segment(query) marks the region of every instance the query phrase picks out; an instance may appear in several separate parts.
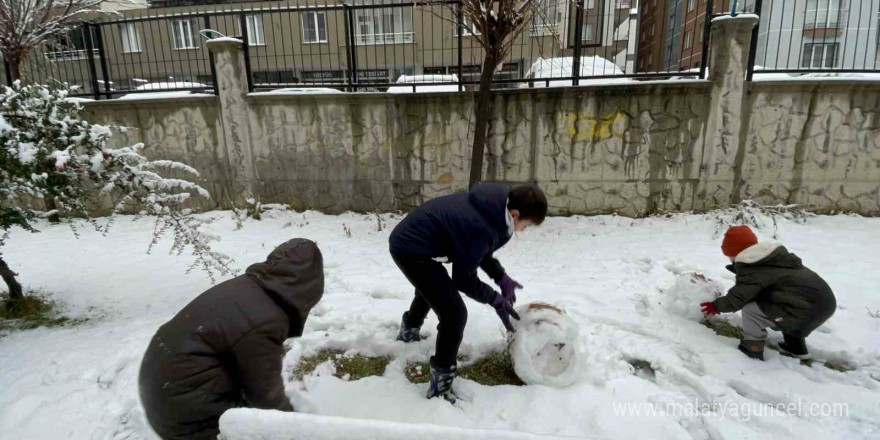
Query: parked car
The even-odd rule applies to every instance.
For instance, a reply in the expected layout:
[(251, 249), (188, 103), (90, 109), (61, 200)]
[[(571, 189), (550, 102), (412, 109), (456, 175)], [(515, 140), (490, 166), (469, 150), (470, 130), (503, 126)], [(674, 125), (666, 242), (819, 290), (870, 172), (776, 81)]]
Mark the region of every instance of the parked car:
[[(540, 87), (561, 87), (573, 85), (572, 75), (574, 57), (558, 57), (556, 58), (540, 58), (534, 62), (526, 74), (525, 79), (535, 79), (535, 83), (521, 83), (519, 88)], [(613, 62), (598, 56), (583, 56), (580, 61), (580, 75), (579, 85), (624, 83), (633, 81), (629, 78), (603, 78), (610, 76), (623, 76), (624, 72)], [(583, 79), (583, 77), (604, 77), (593, 79)]]
[[(433, 74), (428, 75), (401, 75), (396, 82), (396, 84), (409, 84), (436, 83), (436, 85), (419, 85), (415, 86), (415, 93), (446, 92), (459, 92), (458, 84), (459, 80), (457, 75), (453, 74), (449, 75)], [(408, 93), (414, 93), (413, 86), (390, 86), (387, 91), (389, 93), (403, 94)]]

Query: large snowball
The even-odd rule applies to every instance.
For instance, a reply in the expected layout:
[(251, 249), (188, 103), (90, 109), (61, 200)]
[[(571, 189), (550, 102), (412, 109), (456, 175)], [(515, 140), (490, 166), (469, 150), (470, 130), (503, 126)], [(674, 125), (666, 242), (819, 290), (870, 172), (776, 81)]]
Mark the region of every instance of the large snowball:
[(525, 384), (538, 384), (562, 388), (570, 385), (576, 380), (581, 358), (578, 326), (563, 310), (545, 303), (535, 302), (517, 308), (521, 321), (513, 320), (516, 331), (513, 335), (510, 350), (516, 374)]
[(661, 302), (670, 313), (683, 317), (690, 320), (698, 321), (703, 318), (700, 303), (714, 300), (724, 294), (724, 286), (719, 282), (699, 273), (692, 272), (678, 275), (673, 286), (664, 291)]

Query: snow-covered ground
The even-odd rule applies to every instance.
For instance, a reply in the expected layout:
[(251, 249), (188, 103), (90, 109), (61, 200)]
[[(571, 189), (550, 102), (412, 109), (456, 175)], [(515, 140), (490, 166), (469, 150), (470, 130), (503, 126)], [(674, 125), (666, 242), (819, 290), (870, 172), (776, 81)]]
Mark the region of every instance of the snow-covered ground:
[[(384, 229), (379, 231), (377, 217), (358, 214), (334, 215), (274, 211), (236, 231), (230, 212), (203, 214), (217, 219), (206, 228), (223, 237), (217, 248), (235, 257), (238, 269), (263, 259), (274, 246), (294, 236), (315, 239), (324, 253), (327, 291), (306, 325), (306, 332), (284, 359), (286, 378), (300, 356), (327, 347), (398, 356), (383, 376), (347, 382), (327, 374), (323, 367), (300, 382), (290, 380), (287, 391), (298, 411), (345, 417), (516, 431), (588, 438), (635, 439), (863, 439), (880, 437), (880, 320), (868, 312), (880, 310), (880, 220), (852, 216), (812, 217), (805, 223), (779, 220), (778, 238), (831, 283), (840, 304), (835, 316), (807, 340), (815, 356), (847, 362), (857, 370), (843, 374), (817, 365), (810, 368), (768, 350), (766, 363), (748, 359), (736, 350), (736, 340), (718, 336), (697, 322), (696, 314), (680, 312), (681, 298), (671, 294), (679, 274), (695, 270), (730, 287), (734, 276), (725, 272), (716, 215), (676, 215), (669, 218), (630, 219), (616, 216), (553, 218), (515, 238), (497, 255), (512, 276), (526, 286), (518, 295), (520, 303), (539, 300), (563, 307), (580, 326), (583, 355), (576, 384), (560, 389), (541, 386), (487, 387), (465, 380), (455, 382), (461, 400), (455, 407), (441, 400), (425, 400), (423, 386), (410, 384), (403, 375), (404, 358), (426, 359), (433, 347), (436, 319), (431, 316), (423, 329), (430, 340), (410, 345), (392, 342), (400, 317), (412, 298), (412, 289), (387, 254), (387, 236), (401, 216), (383, 215)], [(189, 258), (166, 255), (167, 242), (152, 255), (145, 255), (152, 223), (120, 216), (108, 238), (80, 226), (82, 237), (77, 240), (66, 226), (40, 225), (41, 234), (15, 231), (2, 253), (27, 286), (51, 292), (71, 316), (90, 316), (91, 321), (77, 326), (16, 332), (0, 337), (0, 434), (3, 439), (152, 439), (138, 402), (136, 380), (140, 359), (155, 329), (211, 284), (202, 273), (184, 274)], [(470, 356), (503, 346), (505, 339), (500, 322), (490, 307), (467, 300), (470, 315), (462, 351)], [(657, 370), (655, 377), (633, 374), (629, 359), (649, 360)], [(821, 415), (825, 404), (846, 404), (845, 416)], [(653, 408), (679, 409), (677, 414), (648, 414)], [(772, 414), (767, 406), (792, 408), (791, 414)], [(714, 412), (699, 413), (695, 405), (717, 404)], [(767, 240), (774, 230), (765, 226), (758, 235)], [(739, 324), (737, 315), (726, 315), (731, 322)]]

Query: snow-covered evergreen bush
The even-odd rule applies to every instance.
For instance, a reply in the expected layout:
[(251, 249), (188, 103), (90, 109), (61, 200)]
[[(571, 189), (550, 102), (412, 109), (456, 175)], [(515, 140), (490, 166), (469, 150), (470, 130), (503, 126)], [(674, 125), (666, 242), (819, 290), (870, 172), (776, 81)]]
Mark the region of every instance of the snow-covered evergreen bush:
[[(83, 218), (106, 234), (113, 220), (99, 225), (88, 208), (101, 200), (113, 200), (112, 213), (133, 212), (156, 217), (156, 224), (150, 249), (168, 232), (173, 232), (172, 252), (181, 253), (189, 249), (195, 258), (193, 266), (206, 270), (211, 278), (217, 272), (224, 274), (229, 272), (229, 258), (211, 249), (210, 242), (216, 238), (199, 231), (203, 221), (191, 216), (184, 204), (193, 195), (209, 198), (210, 194), (198, 184), (185, 179), (164, 177), (159, 172), (164, 169), (199, 177), (198, 171), (184, 164), (169, 160), (150, 160), (140, 154), (143, 144), (111, 149), (106, 145), (115, 128), (90, 123), (80, 118), (81, 105), (65, 100), (68, 91), (37, 85), (24, 86), (17, 83), (11, 88), (4, 87), (0, 97), (0, 216), (0, 227), (4, 234), (0, 242), (1, 247), (12, 227), (19, 227), (36, 233), (34, 220), (45, 218)], [(0, 258), (0, 273), (9, 286), (11, 299), (21, 297), (21, 288), (5, 261)]]
[(782, 218), (803, 224), (812, 214), (799, 205), (794, 204), (786, 205), (762, 205), (750, 200), (745, 200), (726, 209), (713, 211), (707, 215), (715, 219), (715, 238), (722, 236), (731, 225), (747, 225), (756, 229), (765, 231), (775, 239), (779, 239), (778, 228), (778, 219)]

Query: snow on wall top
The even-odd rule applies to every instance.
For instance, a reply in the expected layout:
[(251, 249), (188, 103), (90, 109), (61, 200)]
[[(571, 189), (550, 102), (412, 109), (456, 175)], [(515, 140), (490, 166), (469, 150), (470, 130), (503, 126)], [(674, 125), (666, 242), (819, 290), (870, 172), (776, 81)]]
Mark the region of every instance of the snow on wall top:
[(755, 14), (739, 14), (735, 16), (726, 15), (713, 18), (712, 21), (713, 23), (726, 21), (737, 20), (744, 20), (742, 21), (751, 20), (755, 20), (755, 21), (759, 20), (759, 16)]

